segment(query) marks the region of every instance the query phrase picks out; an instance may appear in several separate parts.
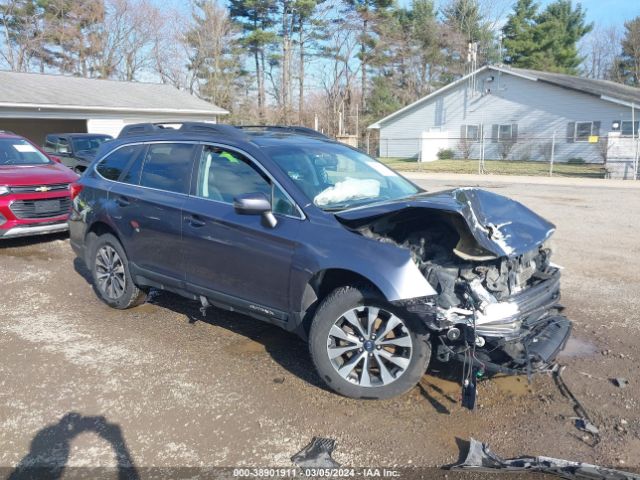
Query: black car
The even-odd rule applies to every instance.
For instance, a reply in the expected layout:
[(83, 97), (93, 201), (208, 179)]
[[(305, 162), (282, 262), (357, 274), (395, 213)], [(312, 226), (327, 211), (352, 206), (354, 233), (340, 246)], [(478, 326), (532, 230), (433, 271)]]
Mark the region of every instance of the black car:
[(186, 122), (177, 130), (150, 124), (129, 126), (117, 140), (104, 145), (90, 168), (72, 188), (73, 210), (70, 220), (71, 246), (91, 271), (99, 298), (114, 308), (125, 309), (143, 303), (150, 288), (172, 291), (202, 303), (241, 312), (308, 338), (311, 355), (320, 377), (335, 391), (357, 398), (386, 398), (403, 393), (417, 383), (433, 356), (442, 362), (456, 360), (466, 363), (467, 383), (482, 372), (531, 373), (547, 370), (570, 336), (571, 323), (563, 314), (559, 299), (559, 268), (552, 263), (547, 242), (555, 227), (516, 201), (472, 187), (428, 193), (369, 156), (311, 130), (293, 127), (237, 127)]
[(64, 165), (70, 168), (79, 174), (83, 173), (95, 157), (96, 153), (101, 145), (105, 142), (113, 139), (112, 136), (104, 134), (78, 133), (72, 133), (70, 134), (50, 134), (46, 136), (45, 143), (43, 147), (46, 152), (58, 157)]

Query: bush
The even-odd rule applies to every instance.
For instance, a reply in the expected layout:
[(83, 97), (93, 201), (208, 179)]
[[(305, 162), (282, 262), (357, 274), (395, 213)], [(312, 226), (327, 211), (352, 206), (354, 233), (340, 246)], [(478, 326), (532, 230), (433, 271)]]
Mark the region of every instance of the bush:
[(455, 152), (451, 149), (442, 149), (438, 151), (437, 155), (438, 159), (443, 160), (450, 160), (454, 158)]
[(569, 159), (568, 159), (567, 163), (570, 164), (585, 164), (585, 160), (583, 158), (579, 157), (573, 157)]

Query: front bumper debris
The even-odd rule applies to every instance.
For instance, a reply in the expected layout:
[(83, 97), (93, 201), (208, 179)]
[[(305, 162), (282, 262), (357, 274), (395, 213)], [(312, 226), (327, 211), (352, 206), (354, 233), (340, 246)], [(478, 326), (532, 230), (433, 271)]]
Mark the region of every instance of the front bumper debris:
[(540, 456), (526, 456), (509, 459), (503, 459), (490, 450), (488, 445), (471, 438), (469, 444), (469, 450), (464, 461), (452, 466), (451, 470), (466, 470), (480, 472), (504, 473), (521, 472), (532, 472), (553, 475), (566, 479), (617, 480), (640, 480), (640, 475), (629, 472), (607, 468), (590, 464)]
[[(472, 361), (477, 369), (487, 373), (529, 374), (548, 370), (565, 346), (571, 334), (572, 322), (562, 314), (563, 308), (560, 304), (560, 270), (550, 272), (536, 284), (509, 297), (495, 305), (506, 314), (492, 317), (479, 311), (457, 309), (453, 316), (443, 316), (434, 302), (414, 302), (403, 305), (407, 314), (417, 316), (428, 328), (436, 333), (435, 353), (440, 361), (445, 362), (454, 359), (461, 361)], [(468, 355), (473, 348), (474, 356)]]

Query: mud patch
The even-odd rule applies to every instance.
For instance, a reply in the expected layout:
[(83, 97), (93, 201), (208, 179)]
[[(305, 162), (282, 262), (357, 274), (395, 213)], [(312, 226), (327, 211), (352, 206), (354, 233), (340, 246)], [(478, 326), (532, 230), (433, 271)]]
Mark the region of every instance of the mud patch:
[(244, 354), (255, 355), (262, 354), (266, 353), (265, 345), (259, 342), (249, 339), (239, 341), (232, 344), (225, 348), (226, 352), (237, 354)]
[(490, 379), (498, 389), (501, 392), (507, 395), (514, 396), (522, 396), (531, 394), (533, 390), (533, 385), (529, 384), (527, 378), (524, 376), (497, 376)]

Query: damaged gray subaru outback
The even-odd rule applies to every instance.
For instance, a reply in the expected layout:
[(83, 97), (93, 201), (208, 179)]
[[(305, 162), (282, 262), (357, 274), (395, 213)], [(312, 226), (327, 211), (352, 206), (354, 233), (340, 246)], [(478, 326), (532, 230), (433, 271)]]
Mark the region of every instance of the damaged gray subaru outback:
[(552, 263), (548, 241), (555, 227), (516, 201), (474, 187), (429, 193), (366, 154), (302, 127), (237, 127), (185, 122), (178, 129), (156, 124), (128, 125), (117, 140), (104, 144), (88, 171), (72, 187), (73, 209), (70, 220), (71, 245), (92, 273), (96, 292), (107, 305), (122, 309), (141, 304), (151, 288), (168, 290), (200, 302), (203, 308), (214, 305), (273, 323), (308, 340), (311, 356), (320, 377), (335, 392), (354, 398), (388, 398), (406, 392), (417, 383), (434, 357), (441, 362), (462, 362), (470, 373), (531, 374), (548, 370), (568, 340), (572, 323), (563, 315), (560, 300), (560, 269)]

